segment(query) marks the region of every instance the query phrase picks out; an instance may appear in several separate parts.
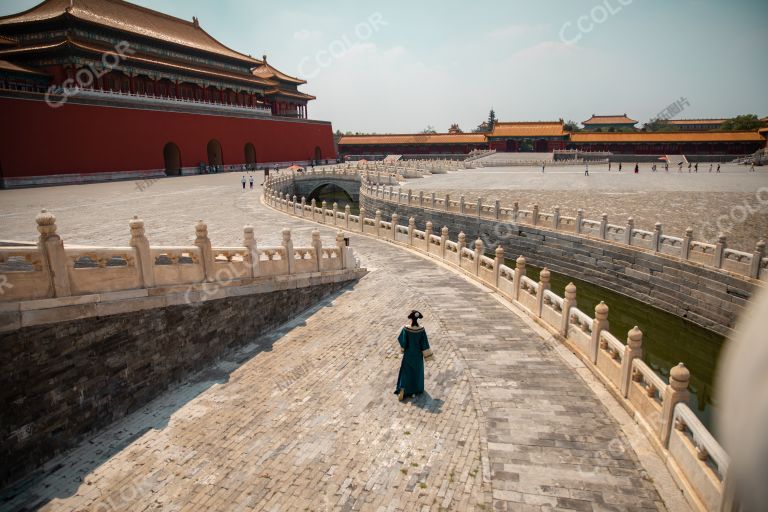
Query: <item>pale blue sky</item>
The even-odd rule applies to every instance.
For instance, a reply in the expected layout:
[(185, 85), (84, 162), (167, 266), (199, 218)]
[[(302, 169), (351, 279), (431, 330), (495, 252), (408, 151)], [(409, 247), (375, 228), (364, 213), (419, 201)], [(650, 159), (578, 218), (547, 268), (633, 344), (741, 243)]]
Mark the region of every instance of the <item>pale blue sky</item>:
[[(309, 106), (310, 117), (332, 121), (342, 131), (416, 132), (431, 124), (443, 132), (455, 121), (468, 131), (484, 119), (492, 105), (501, 120), (555, 120), (561, 117), (581, 122), (593, 114), (625, 114), (644, 122), (682, 97), (691, 104), (679, 117), (727, 117), (743, 113), (768, 114), (768, 67), (764, 64), (768, 40), (768, 0), (508, 0), (486, 1), (447, 0), (327, 1), (294, 0), (289, 2), (234, 0), (135, 0), (139, 4), (186, 19), (197, 15), (203, 28), (227, 46), (259, 57), (266, 52), (270, 62), (285, 72), (303, 77), (310, 82), (301, 89), (319, 97)], [(37, 0), (7, 0), (0, 4), (0, 16), (36, 6)]]

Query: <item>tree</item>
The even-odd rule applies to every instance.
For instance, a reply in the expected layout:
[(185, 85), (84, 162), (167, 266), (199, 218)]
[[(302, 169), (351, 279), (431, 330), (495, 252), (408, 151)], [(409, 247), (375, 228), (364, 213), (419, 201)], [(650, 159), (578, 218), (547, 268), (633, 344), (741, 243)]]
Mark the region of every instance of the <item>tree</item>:
[(434, 127), (435, 126), (429, 125), (419, 133), (424, 134), (436, 134), (437, 132)]
[(492, 131), (497, 121), (496, 115), (494, 110), (495, 109), (491, 108), (488, 119), (488, 131)]
[(448, 131), (448, 133), (456, 134), (460, 134), (463, 133), (463, 132), (457, 123), (453, 123), (450, 127)]
[(756, 115), (752, 114), (748, 114), (746, 115), (739, 115), (733, 118), (727, 120), (722, 124), (721, 129), (726, 131), (739, 130), (756, 130), (763, 125)]
[(473, 133), (482, 133), (489, 132), (490, 130), (487, 122), (485, 121), (472, 130)]
[(564, 123), (564, 130), (567, 131), (572, 132), (576, 132), (580, 131), (580, 128), (579, 128), (577, 123), (571, 120), (567, 121), (569, 122)]

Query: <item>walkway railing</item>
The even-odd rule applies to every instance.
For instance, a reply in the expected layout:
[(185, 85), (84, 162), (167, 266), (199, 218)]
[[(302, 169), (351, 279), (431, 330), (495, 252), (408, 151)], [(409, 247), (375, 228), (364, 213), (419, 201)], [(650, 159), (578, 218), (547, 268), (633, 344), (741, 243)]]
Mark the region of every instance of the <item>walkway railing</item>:
[(290, 229), (283, 229), (281, 245), (271, 247), (258, 247), (252, 226), (244, 226), (242, 245), (229, 247), (214, 247), (209, 239), (207, 225), (200, 220), (195, 227), (196, 237), (192, 245), (180, 246), (151, 246), (145, 235), (144, 222), (136, 217), (129, 222), (131, 234), (129, 245), (124, 247), (90, 247), (66, 245), (58, 234), (54, 216), (44, 210), (35, 218), (40, 236), (36, 246), (0, 246), (0, 274), (2, 285), (0, 289), (0, 302), (7, 302), (67, 297), (160, 287), (214, 283), (221, 285), (241, 284), (245, 281), (268, 277), (346, 270), (356, 268), (355, 256), (340, 231), (333, 246), (323, 246), (319, 231), (313, 231), (311, 245), (304, 247), (294, 247)]
[(379, 210), (370, 218), (362, 207), (359, 215), (352, 215), (348, 206), (341, 212), (335, 202), (330, 209), (324, 201), (319, 208), (315, 203), (298, 202), (282, 192), (290, 180), (290, 176), (269, 182), (265, 190), (265, 200), (268, 205), (287, 214), (384, 240), (416, 250), (443, 262), (491, 288), (513, 303), (573, 350), (636, 419), (671, 470), (685, 480), (683, 487), (687, 499), (698, 510), (722, 510), (725, 505), (724, 491), (728, 475), (729, 460), (722, 448), (695, 415), (688, 404), (690, 373), (682, 362), (672, 369), (668, 383), (642, 361), (642, 332), (636, 327), (628, 332), (626, 345), (608, 331), (608, 306), (602, 302), (595, 307), (594, 317), (576, 307), (576, 285), (569, 283), (562, 298), (550, 290), (550, 273), (546, 268), (541, 271), (539, 283), (526, 277), (526, 262), (523, 256), (518, 257), (514, 269), (506, 265), (503, 247), (497, 247), (493, 258), (486, 256), (484, 243), (480, 238), (468, 246), (465, 234), (460, 232), (455, 240), (450, 240), (448, 227), (444, 227), (436, 234), (432, 222), (427, 222), (423, 230), (418, 230), (412, 217), (406, 225), (401, 225), (399, 215), (393, 214), (390, 220), (384, 220)]

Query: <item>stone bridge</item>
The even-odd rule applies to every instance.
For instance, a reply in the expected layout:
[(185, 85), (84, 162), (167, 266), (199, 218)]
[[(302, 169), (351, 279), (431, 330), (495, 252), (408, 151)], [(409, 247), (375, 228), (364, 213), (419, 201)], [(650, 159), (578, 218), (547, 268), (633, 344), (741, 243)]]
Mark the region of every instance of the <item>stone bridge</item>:
[[(166, 362), (121, 349), (128, 323), (104, 340), (105, 325), (81, 324), (81, 341), (90, 340), (111, 377), (74, 387), (67, 382), (78, 370), (65, 358), (51, 365), (64, 384), (47, 394), (62, 414), (81, 415), (81, 400), (97, 402), (113, 392), (108, 386), (130, 375), (138, 383), (136, 399), (113, 413), (112, 424), (44, 464), (37, 473), (2, 491), (4, 509), (82, 510), (206, 509), (220, 510), (718, 510), (726, 501), (723, 490), (729, 476), (727, 456), (686, 405), (689, 376), (685, 366), (676, 367), (668, 383), (641, 361), (642, 332), (631, 330), (625, 344), (605, 329), (611, 313), (602, 305), (593, 312), (575, 308), (576, 289), (560, 298), (549, 289), (545, 272), (538, 283), (526, 277), (523, 258), (512, 269), (503, 264), (503, 249), (488, 257), (482, 243), (426, 225), (401, 224), (399, 218), (362, 211), (360, 215), (285, 199), (289, 176), (272, 180), (261, 204), (254, 192), (241, 190), (236, 176), (225, 174), (161, 180), (149, 191), (126, 198), (122, 182), (98, 186), (101, 202), (73, 206), (83, 190), (53, 189), (48, 201), (59, 205), (74, 244), (92, 239), (94, 217), (105, 218), (101, 233), (115, 247), (128, 229), (110, 220), (140, 213), (161, 245), (189, 235), (175, 230), (190, 219), (168, 199), (182, 199), (206, 211), (219, 239), (186, 247), (158, 246), (155, 255), (185, 253), (198, 256), (195, 280), (206, 275), (205, 265), (229, 265), (256, 275), (248, 255), (257, 252), (277, 283), (290, 281), (289, 249), (275, 226), (289, 227), (295, 239), (335, 239), (328, 249), (344, 258), (342, 229), (370, 273), (272, 332), (248, 331), (248, 318), (279, 313), (265, 304), (228, 302), (220, 307), (223, 337), (198, 309), (149, 319), (149, 324), (189, 325), (201, 330), (201, 341), (222, 349), (219, 359), (178, 386), (147, 380), (145, 371)], [(436, 358), (426, 366), (426, 394), (401, 404), (392, 393), (401, 356), (394, 337), (412, 308), (422, 311)], [(323, 265), (339, 264), (313, 260), (324, 246), (315, 244), (293, 249), (296, 260), (322, 283)], [(2, 436), (23, 445), (34, 436), (61, 436), (61, 429), (39, 430), (34, 421)], [(4, 237), (21, 240), (32, 230), (17, 228), (18, 207), (4, 218)], [(0, 337), (5, 364), (12, 365), (20, 344), (11, 331)], [(15, 191), (12, 197), (0, 195), (0, 205), (31, 204), (30, 191)], [(246, 222), (259, 237), (258, 245), (239, 244)], [(149, 298), (174, 293), (172, 285), (143, 289)], [(149, 403), (139, 391), (147, 387), (165, 390)], [(3, 403), (18, 404), (22, 396), (12, 396), (3, 384)], [(42, 316), (19, 304), (20, 318)], [(242, 293), (235, 287), (223, 300), (235, 301)], [(81, 307), (82, 298), (70, 297), (67, 308)], [(124, 256), (137, 249), (112, 248), (112, 253)], [(106, 321), (115, 313), (102, 309), (98, 321)], [(81, 274), (74, 281), (100, 285)], [(294, 286), (310, 284), (306, 277), (297, 277)], [(171, 336), (158, 341), (167, 351)], [(44, 309), (51, 299), (41, 299), (36, 306)], [(159, 273), (171, 279), (174, 273), (162, 268)], [(125, 353), (127, 368), (114, 351)], [(107, 203), (111, 215), (98, 215)], [(182, 353), (194, 358), (194, 346)], [(76, 254), (93, 252), (77, 247)]]
[(314, 173), (310, 174), (295, 174), (293, 181), (293, 190), (287, 192), (300, 198), (304, 197), (308, 202), (324, 189), (330, 187), (343, 190), (352, 202), (359, 202), (360, 182), (359, 175), (355, 174), (357, 173), (346, 175), (339, 174), (335, 175), (328, 173), (326, 176), (321, 173)]

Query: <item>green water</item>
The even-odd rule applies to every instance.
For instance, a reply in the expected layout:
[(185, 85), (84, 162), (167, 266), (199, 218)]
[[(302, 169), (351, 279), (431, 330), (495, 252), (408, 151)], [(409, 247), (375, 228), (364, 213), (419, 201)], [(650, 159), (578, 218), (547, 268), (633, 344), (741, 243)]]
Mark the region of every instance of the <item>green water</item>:
[[(609, 331), (626, 345), (627, 332), (634, 326), (638, 326), (643, 333), (643, 361), (667, 381), (670, 368), (680, 362), (684, 363), (691, 373), (689, 388), (691, 393), (690, 406), (706, 427), (714, 434), (714, 415), (717, 407), (713, 402), (714, 382), (719, 354), (726, 340), (723, 336), (698, 326), (679, 317), (623, 295), (575, 278), (551, 272), (551, 290), (560, 296), (564, 296), (564, 288), (571, 281), (577, 288), (577, 308), (594, 318), (594, 308), (602, 300), (609, 306)], [(540, 269), (527, 263), (525, 275), (538, 282)], [(506, 260), (506, 265), (513, 269), (515, 264), (512, 260)]]

